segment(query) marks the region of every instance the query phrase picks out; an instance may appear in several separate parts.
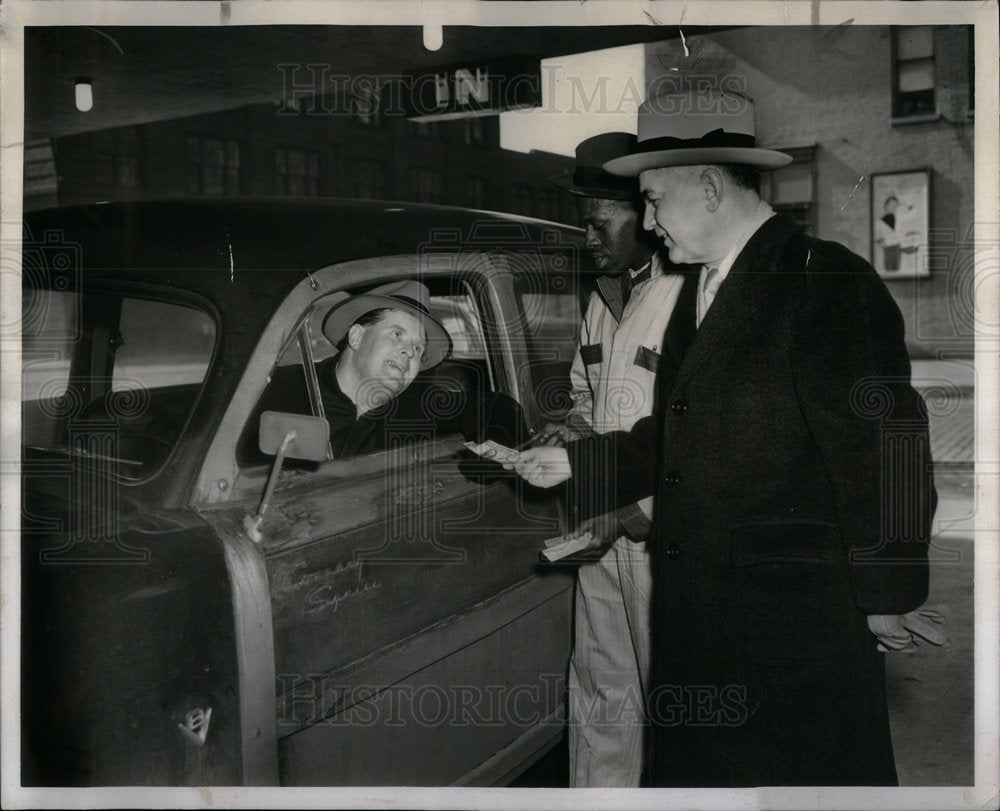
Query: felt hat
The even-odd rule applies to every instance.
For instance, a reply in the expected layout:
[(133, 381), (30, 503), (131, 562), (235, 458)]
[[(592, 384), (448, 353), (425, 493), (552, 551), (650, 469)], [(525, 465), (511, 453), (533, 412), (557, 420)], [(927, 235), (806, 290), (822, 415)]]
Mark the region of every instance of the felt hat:
[(623, 132), (610, 132), (587, 138), (576, 147), (574, 172), (564, 172), (552, 178), (554, 184), (565, 191), (580, 196), (631, 201), (638, 197), (637, 184), (631, 180), (609, 174), (601, 167), (608, 161), (629, 154), (635, 148), (636, 136)]
[(427, 341), (420, 363), (420, 370), (431, 368), (445, 359), (451, 352), (452, 342), (448, 332), (431, 314), (429, 308), (429, 290), (424, 284), (411, 280), (402, 280), (377, 287), (366, 293), (353, 296), (334, 305), (326, 315), (322, 323), (322, 330), (327, 339), (335, 345), (346, 335), (350, 327), (364, 314), (376, 309), (389, 308), (406, 312), (419, 320), (425, 330)]
[(791, 162), (792, 158), (784, 153), (756, 147), (753, 101), (739, 94), (713, 89), (709, 90), (690, 90), (666, 93), (648, 99), (638, 109), (636, 146), (629, 155), (612, 159), (603, 165), (605, 170), (614, 175), (634, 177), (646, 169), (707, 164), (744, 164), (763, 170), (779, 168)]

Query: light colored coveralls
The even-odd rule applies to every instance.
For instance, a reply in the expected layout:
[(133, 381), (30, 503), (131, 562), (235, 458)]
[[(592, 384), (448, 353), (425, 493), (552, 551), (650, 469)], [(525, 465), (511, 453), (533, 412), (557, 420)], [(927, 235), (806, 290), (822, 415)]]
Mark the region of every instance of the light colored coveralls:
[[(644, 701), (649, 665), (649, 604), (651, 589), (650, 563), (644, 540), (633, 542), (629, 537), (645, 539), (652, 515), (652, 497), (619, 510), (617, 516), (629, 535), (620, 537), (597, 562), (579, 566), (575, 605), (575, 643), (569, 671), (569, 750), (571, 787), (599, 786), (638, 787), (643, 765)], [(598, 292), (592, 293), (581, 329), (580, 342), (571, 370), (573, 406), (566, 422), (580, 433), (626, 431), (639, 419), (652, 413), (655, 374), (663, 337), (684, 278), (678, 274), (664, 274), (659, 256), (654, 252), (648, 280), (634, 284), (623, 313), (621, 278), (604, 276), (597, 280)]]

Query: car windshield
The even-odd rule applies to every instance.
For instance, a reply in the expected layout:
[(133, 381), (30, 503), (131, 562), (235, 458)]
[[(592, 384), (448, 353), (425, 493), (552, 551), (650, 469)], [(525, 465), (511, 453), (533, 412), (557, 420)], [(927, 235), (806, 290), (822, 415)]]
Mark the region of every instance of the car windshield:
[(185, 304), (111, 290), (87, 291), (25, 288), (23, 295), (22, 360), (22, 438), (26, 452), (86, 459), (110, 473), (135, 481), (149, 478), (163, 466), (176, 443), (204, 382), (215, 344), (216, 324), (208, 313)]

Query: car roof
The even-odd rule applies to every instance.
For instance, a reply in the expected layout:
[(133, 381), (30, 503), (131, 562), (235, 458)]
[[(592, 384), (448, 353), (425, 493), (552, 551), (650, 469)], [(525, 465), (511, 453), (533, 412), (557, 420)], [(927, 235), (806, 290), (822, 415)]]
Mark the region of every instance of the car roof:
[(398, 254), (415, 254), (432, 247), (520, 251), (579, 244), (582, 232), (570, 226), (501, 213), (426, 204), (321, 198), (249, 198), (245, 197), (102, 203), (50, 209), (24, 214), (26, 243), (53, 248), (61, 244), (79, 248), (79, 262), (88, 280), (128, 277), (159, 284), (168, 284), (196, 292), (206, 283), (206, 271), (217, 271), (227, 279), (249, 273), (254, 282), (269, 288), (290, 289), (309, 271), (347, 260)]
[[(190, 301), (190, 294), (214, 307), (219, 336), (209, 381), (170, 465), (148, 483), (137, 485), (159, 504), (183, 504), (206, 448), (250, 354), (282, 301), (310, 272), (346, 261), (382, 256), (421, 254), (424, 250), (505, 250), (548, 254), (579, 250), (582, 231), (568, 226), (509, 215), (451, 207), (353, 200), (230, 198), (93, 204), (29, 212), (24, 217), (23, 284), (64, 289), (72, 285), (141, 288)], [(563, 263), (570, 270), (577, 263)]]

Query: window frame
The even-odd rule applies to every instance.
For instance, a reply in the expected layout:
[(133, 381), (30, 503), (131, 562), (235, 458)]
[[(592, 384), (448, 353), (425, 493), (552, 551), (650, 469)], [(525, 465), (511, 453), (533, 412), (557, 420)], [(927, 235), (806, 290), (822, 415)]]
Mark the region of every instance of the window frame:
[[(388, 196), (388, 168), (385, 162), (376, 158), (359, 156), (350, 159), (350, 170), (348, 174), (348, 187), (349, 195), (355, 199), (362, 199), (383, 200)], [(366, 176), (366, 170), (371, 170), (370, 176)]]
[[(936, 120), (940, 118), (940, 95), (938, 91), (937, 62), (934, 41), (934, 25), (926, 26), (890, 26), (891, 60), (891, 69), (890, 84), (892, 97), (891, 102), (891, 119), (893, 124)], [(899, 77), (900, 65), (909, 62), (915, 62), (929, 58), (931, 63), (933, 103), (932, 109), (913, 112), (905, 112), (901, 110), (903, 92), (899, 88)], [(931, 53), (929, 57), (920, 57), (916, 59), (904, 60), (899, 59), (899, 36), (905, 28), (929, 28), (931, 39)]]
[[(320, 196), (322, 185), (322, 158), (319, 151), (305, 147), (280, 144), (274, 147), (274, 180), (275, 194), (282, 196), (291, 196), (314, 197)], [(300, 175), (292, 173), (289, 169), (292, 153), (298, 153), (302, 155), (304, 162), (304, 173)], [(295, 177), (301, 178), (303, 185), (303, 191), (295, 195), (289, 188), (289, 180)], [(315, 161), (316, 175), (311, 175), (309, 170), (313, 160)], [(279, 169), (279, 155), (283, 156), (284, 170)]]
[[(374, 285), (369, 283), (348, 287), (318, 298), (310, 303), (297, 320), (275, 357), (261, 396), (265, 396), (271, 378), (281, 366), (302, 366), (302, 381), (306, 395), (303, 402), (308, 402), (310, 411), (308, 416), (325, 418), (319, 379), (316, 373), (316, 356), (313, 349), (311, 326), (318, 326), (331, 307), (345, 300), (344, 296), (353, 296), (383, 284), (387, 281), (380, 280)], [(460, 283), (465, 289), (459, 293), (453, 293), (451, 297), (463, 297), (470, 301), (476, 312), (478, 333), (474, 338), (482, 348), (486, 374), (486, 383), (491, 391), (497, 391), (493, 359), (486, 343), (482, 308), (468, 279), (460, 274), (437, 276), (434, 279), (447, 279), (453, 283)], [(377, 450), (345, 457), (334, 457), (328, 445), (328, 458), (321, 466), (332, 461), (348, 461), (383, 454), (385, 450)], [(240, 468), (240, 476), (262, 466), (243, 464)], [(285, 364), (280, 363), (293, 349), (297, 349), (294, 362)], [(434, 312), (433, 301), (440, 296), (431, 294), (431, 312)], [(322, 355), (321, 362), (333, 357), (335, 353)], [(259, 407), (259, 401), (247, 418), (252, 418)], [(411, 277), (403, 276), (389, 281), (404, 280)], [(241, 437), (248, 430), (245, 422)], [(469, 358), (454, 358), (458, 360), (469, 360)]]
[[(243, 189), (243, 145), (240, 139), (212, 134), (189, 132), (185, 140), (185, 161), (186, 175), (185, 179), (187, 194), (194, 196), (208, 195), (241, 196)], [(223, 161), (219, 167), (222, 172), (222, 190), (217, 192), (206, 190), (204, 169), (215, 164), (206, 164), (202, 159), (204, 145), (208, 142), (216, 142), (222, 145)], [(235, 147), (236, 164), (229, 164), (230, 147)], [(197, 156), (192, 156), (190, 147), (193, 140), (197, 142)], [(197, 176), (197, 191), (192, 188), (192, 172)], [(229, 190), (229, 179), (234, 181), (234, 188)]]
[[(368, 258), (327, 266), (307, 274), (276, 309), (241, 374), (206, 452), (188, 500), (188, 506), (200, 509), (247, 496), (247, 490), (242, 480), (256, 482), (260, 468), (240, 468), (236, 460), (239, 439), (266, 386), (268, 378), (282, 352), (286, 350), (317, 301), (349, 289), (382, 284), (401, 279), (459, 277), (466, 279), (482, 319), (488, 366), (493, 378), (493, 389), (512, 396), (522, 404), (529, 424), (535, 423), (533, 395), (528, 385), (523, 394), (519, 390), (527, 357), (522, 340), (512, 340), (505, 318), (515, 311), (513, 284), (509, 270), (493, 254), (459, 250), (439, 269), (428, 269), (428, 256), (413, 254)], [(372, 464), (383, 472), (386, 455), (397, 451), (382, 452), (321, 463), (319, 470), (308, 476), (360, 475)]]
[[(780, 213), (784, 212), (800, 223), (805, 219), (808, 225), (808, 233), (816, 237), (818, 226), (817, 197), (817, 186), (818, 174), (816, 156), (817, 144), (811, 144), (802, 146), (782, 148), (779, 150), (792, 157), (792, 163), (787, 166), (809, 163), (810, 169), (810, 191), (811, 195), (809, 201), (799, 201), (791, 203), (774, 203), (775, 183), (774, 179), (783, 167), (762, 175), (764, 197), (776, 212)], [(795, 216), (803, 211), (807, 211), (807, 217)]]
[[(142, 283), (98, 281), (90, 284), (76, 286), (71, 289), (80, 297), (77, 302), (79, 322), (74, 346), (71, 356), (67, 393), (81, 380), (99, 384), (88, 387), (86, 396), (81, 399), (81, 407), (113, 391), (115, 353), (104, 348), (101, 352), (84, 338), (92, 318), (93, 308), (87, 306), (81, 297), (86, 294), (104, 299), (102, 306), (111, 305), (117, 311), (114, 328), (119, 329), (121, 324), (122, 302), (127, 299), (138, 299), (194, 309), (208, 316), (214, 326), (213, 343), (204, 375), (179, 428), (169, 451), (161, 463), (147, 474), (137, 478), (127, 477), (117, 472), (112, 478), (121, 485), (131, 487), (145, 486), (158, 477), (170, 466), (212, 379), (222, 340), (222, 320), (219, 311), (211, 301), (194, 292), (162, 285)], [(94, 367), (102, 362), (107, 367), (110, 359), (110, 366), (100, 375)]]

